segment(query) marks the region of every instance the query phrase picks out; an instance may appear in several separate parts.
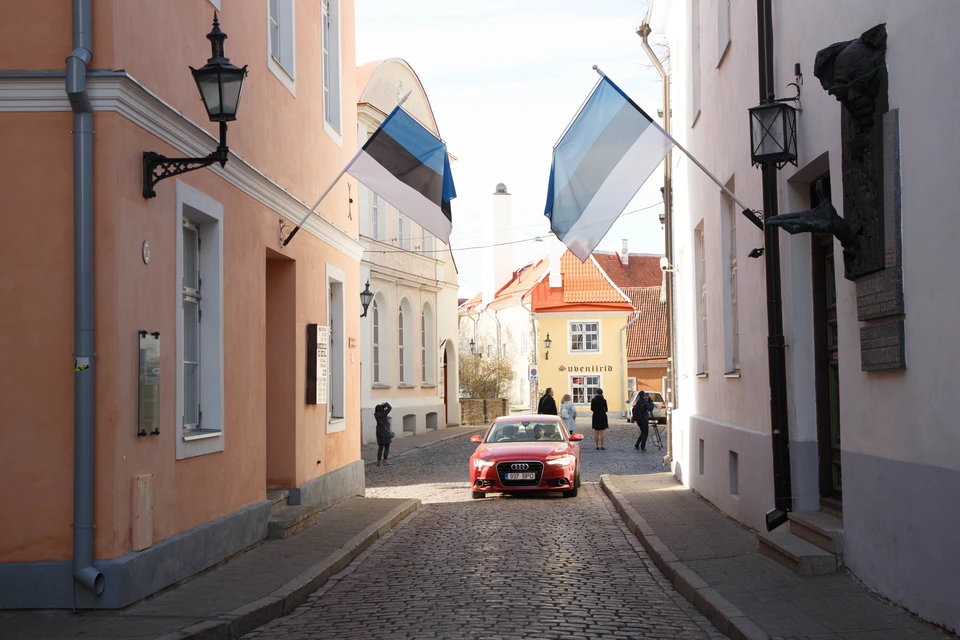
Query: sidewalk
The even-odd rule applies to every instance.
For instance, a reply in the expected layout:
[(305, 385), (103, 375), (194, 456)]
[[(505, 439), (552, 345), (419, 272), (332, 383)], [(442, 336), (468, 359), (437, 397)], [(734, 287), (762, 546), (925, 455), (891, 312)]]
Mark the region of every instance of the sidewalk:
[(634, 476), (601, 476), (601, 484), (626, 522), (673, 585), (722, 631), (731, 638), (794, 640), (940, 640), (957, 637), (923, 623), (897, 607), (872, 596), (845, 571), (803, 578), (759, 552), (756, 534), (723, 515), (702, 498), (682, 486), (671, 473)]
[[(397, 436), (390, 444), (389, 458), (393, 459), (414, 450), (454, 438), (475, 433), (481, 433), (486, 430), (489, 425), (480, 425), (476, 426), (461, 426), (429, 431), (415, 435)], [(377, 443), (369, 443), (361, 446), (361, 457), (367, 465), (376, 464), (378, 447)]]
[[(273, 619), (289, 613), (332, 576), (339, 572), (372, 543), (419, 507), (420, 500), (355, 497), (319, 513), (315, 524), (296, 536), (283, 540), (266, 540), (218, 566), (120, 611), (0, 611), (0, 640), (46, 640), (66, 638), (143, 640), (234, 639)], [(396, 438), (391, 445), (391, 458), (452, 438), (481, 432), (486, 426), (464, 426)], [(376, 462), (377, 444), (361, 446), (361, 456), (367, 465)]]

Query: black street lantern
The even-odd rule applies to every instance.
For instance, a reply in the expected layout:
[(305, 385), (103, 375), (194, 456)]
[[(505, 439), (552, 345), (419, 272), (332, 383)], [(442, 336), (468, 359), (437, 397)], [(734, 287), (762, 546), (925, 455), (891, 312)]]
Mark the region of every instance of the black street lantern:
[(215, 11), (212, 30), (206, 37), (210, 40), (212, 53), (206, 64), (199, 69), (190, 68), (210, 120), (220, 124), (220, 143), (212, 153), (202, 158), (168, 158), (154, 152), (143, 152), (143, 185), (142, 194), (145, 199), (157, 196), (154, 187), (160, 180), (219, 163), (223, 167), (228, 159), (229, 150), (226, 143), (227, 122), (235, 120), (247, 67), (237, 68), (224, 54), (224, 41), (228, 36), (220, 30), (217, 15)]
[(470, 344), (469, 342), (470, 350), (471, 354), (474, 355), (476, 354), (476, 344), (474, 340), (475, 339), (471, 339)]
[(779, 169), (788, 163), (797, 164), (796, 115), (796, 109), (782, 101), (773, 100), (772, 95), (769, 100), (750, 109), (751, 160), (755, 166), (774, 165)]
[(544, 345), (546, 349), (550, 349), (552, 344), (552, 340), (550, 339), (549, 332), (544, 340)]
[(361, 303), (363, 308), (363, 312), (360, 317), (366, 317), (367, 315), (368, 308), (371, 303), (373, 299), (374, 295), (370, 290), (370, 284), (369, 279), (366, 283), (365, 288), (360, 294)]

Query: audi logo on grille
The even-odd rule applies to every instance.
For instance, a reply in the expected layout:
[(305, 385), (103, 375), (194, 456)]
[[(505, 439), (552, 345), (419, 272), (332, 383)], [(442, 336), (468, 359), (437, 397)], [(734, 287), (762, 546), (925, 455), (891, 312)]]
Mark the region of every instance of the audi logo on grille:
[(512, 471), (525, 471), (529, 469), (530, 465), (526, 463), (522, 463), (518, 464), (512, 464), (510, 467)]

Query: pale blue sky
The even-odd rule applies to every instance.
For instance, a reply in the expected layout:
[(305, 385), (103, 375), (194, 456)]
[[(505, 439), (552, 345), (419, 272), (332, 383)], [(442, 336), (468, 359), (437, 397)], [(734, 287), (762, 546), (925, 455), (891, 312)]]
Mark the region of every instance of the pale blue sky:
[[(467, 298), (480, 290), (484, 251), (465, 249), (485, 244), (492, 196), (496, 183), (504, 182), (512, 195), (513, 223), (512, 240), (531, 240), (515, 246), (515, 268), (532, 260), (533, 238), (549, 233), (548, 221), (543, 214), (553, 146), (598, 79), (591, 67), (596, 64), (646, 111), (654, 116), (662, 104), (660, 79), (647, 59), (635, 30), (646, 11), (646, 0), (589, 2), (568, 0), (486, 0), (480, 3), (445, 0), (356, 0), (357, 64), (395, 56), (405, 59), (418, 74), (432, 105), (442, 137), (458, 160), (452, 168), (459, 197), (453, 201), (454, 226), (451, 241), (460, 275), (461, 295)], [(663, 207), (655, 207), (621, 217), (597, 250), (619, 250), (622, 238), (628, 238), (630, 252), (663, 253), (663, 233), (657, 217)], [(662, 168), (655, 171), (626, 211), (661, 202)]]

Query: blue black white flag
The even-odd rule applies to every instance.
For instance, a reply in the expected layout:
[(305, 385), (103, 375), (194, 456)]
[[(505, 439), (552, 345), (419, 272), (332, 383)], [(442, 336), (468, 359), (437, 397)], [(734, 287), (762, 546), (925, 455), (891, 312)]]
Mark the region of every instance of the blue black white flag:
[(675, 144), (662, 128), (607, 77), (603, 76), (598, 84), (554, 149), (545, 213), (556, 236), (583, 262), (587, 259), (644, 183)]
[(412, 117), (397, 106), (372, 135), (345, 170), (355, 178), (444, 243), (448, 244), (452, 226), (450, 202), (456, 195), (446, 145)]

